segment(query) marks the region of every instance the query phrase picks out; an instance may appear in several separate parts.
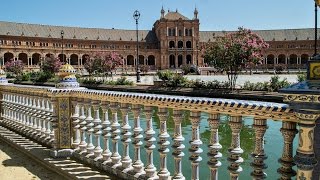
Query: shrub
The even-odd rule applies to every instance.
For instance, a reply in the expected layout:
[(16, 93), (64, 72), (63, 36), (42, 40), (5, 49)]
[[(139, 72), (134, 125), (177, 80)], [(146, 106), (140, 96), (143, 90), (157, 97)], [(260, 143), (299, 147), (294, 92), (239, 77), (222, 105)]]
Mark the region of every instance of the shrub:
[(81, 82), (82, 83), (87, 85), (91, 85), (92, 87), (92, 85), (96, 86), (104, 83), (103, 82), (102, 80), (97, 80), (94, 78), (84, 78), (86, 79), (82, 79)]
[(31, 74), (30, 78), (33, 82), (37, 82), (42, 83), (46, 82), (50, 79), (54, 77), (54, 74), (50, 72), (46, 72), (40, 71), (41, 72), (36, 72)]
[(44, 72), (49, 73), (53, 73), (51, 74), (58, 72), (61, 66), (62, 66), (62, 62), (61, 62), (59, 57), (55, 58), (52, 54), (50, 57), (45, 57), (44, 61), (43, 62), (40, 67), (40, 69)]
[(166, 84), (169, 87), (185, 87), (186, 85), (188, 80), (184, 77), (183, 76), (183, 75), (178, 74), (174, 74), (174, 75), (171, 80), (167, 81)]
[(133, 85), (133, 82), (128, 80), (127, 79), (126, 77), (122, 77), (116, 80), (116, 84), (114, 85)]
[(307, 75), (308, 74), (304, 73), (302, 74), (297, 74), (297, 81), (299, 82), (306, 81)]
[(10, 61), (6, 62), (4, 66), (4, 70), (7, 72), (10, 72), (17, 76), (21, 75), (23, 71), (24, 67), (25, 66), (21, 60), (16, 60), (15, 62), (12, 58)]
[(184, 64), (186, 65), (182, 65), (181, 68), (184, 74), (185, 75), (189, 74), (191, 70), (191, 65), (189, 64)]
[(158, 71), (157, 74), (159, 78), (160, 79), (164, 81), (167, 81), (173, 78), (174, 74), (172, 71), (167, 70), (165, 71)]

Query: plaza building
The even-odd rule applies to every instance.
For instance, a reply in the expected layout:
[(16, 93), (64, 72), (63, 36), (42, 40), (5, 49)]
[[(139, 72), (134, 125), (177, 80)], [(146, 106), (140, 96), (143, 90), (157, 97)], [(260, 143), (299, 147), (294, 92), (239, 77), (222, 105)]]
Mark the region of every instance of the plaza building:
[[(179, 13), (178, 10), (165, 12), (162, 7), (159, 19), (153, 25), (151, 30), (138, 30), (139, 52), (139, 58), (136, 54), (136, 30), (106, 29), (57, 26), (9, 22), (0, 21), (0, 66), (11, 59), (15, 60), (19, 59), (23, 61), (29, 70), (34, 69), (39, 69), (39, 65), (46, 56), (54, 55), (62, 60), (67, 61), (77, 69), (81, 70), (86, 60), (86, 56), (95, 51), (109, 52), (114, 51), (120, 54), (124, 60), (123, 68), (128, 71), (134, 71), (137, 62), (140, 65), (148, 65), (152, 69), (175, 69), (180, 67), (185, 64), (193, 64), (200, 67), (205, 66), (205, 61), (201, 56), (201, 50), (204, 45), (209, 42), (214, 41), (214, 36), (221, 36), (224, 31), (200, 31), (199, 26), (200, 23), (197, 9), (194, 10), (194, 17), (188, 18)], [(272, 69), (279, 64), (289, 69), (297, 69), (304, 68), (307, 61), (313, 56), (314, 50), (314, 29), (310, 28), (303, 29), (256, 30), (255, 30), (271, 47), (264, 52), (264, 59), (263, 64), (256, 66), (265, 69)], [(62, 30), (64, 32), (63, 39), (61, 35)]]

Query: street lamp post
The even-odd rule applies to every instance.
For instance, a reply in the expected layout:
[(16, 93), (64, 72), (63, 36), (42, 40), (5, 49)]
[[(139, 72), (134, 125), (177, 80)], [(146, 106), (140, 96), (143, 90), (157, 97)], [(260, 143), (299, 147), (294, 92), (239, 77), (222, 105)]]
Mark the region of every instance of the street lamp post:
[(137, 77), (136, 82), (139, 83), (140, 81), (140, 75), (139, 60), (139, 47), (138, 32), (138, 20), (140, 17), (140, 12), (137, 10), (136, 10), (133, 15), (133, 17), (136, 21), (136, 28), (137, 44), (137, 51), (136, 66), (136, 75)]
[(315, 0), (315, 35), (314, 46), (315, 44), (314, 51), (314, 56), (318, 55), (317, 54), (317, 10), (318, 12), (317, 7), (319, 4), (320, 6), (319, 2), (320, 4), (320, 0)]
[(63, 52), (64, 40), (63, 42), (64, 38), (64, 32), (65, 31), (61, 30), (61, 34), (62, 44), (62, 62), (66, 63), (64, 61), (64, 56)]

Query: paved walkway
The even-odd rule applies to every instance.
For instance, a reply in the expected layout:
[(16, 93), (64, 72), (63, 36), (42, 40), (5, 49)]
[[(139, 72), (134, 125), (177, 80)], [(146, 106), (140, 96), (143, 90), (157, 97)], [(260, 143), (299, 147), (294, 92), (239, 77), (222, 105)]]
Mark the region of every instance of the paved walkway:
[(35, 162), (20, 152), (10, 146), (4, 142), (0, 140), (0, 163), (1, 161), (0, 168), (0, 179), (5, 180), (34, 180), (38, 179), (55, 180), (60, 180), (65, 179), (56, 173), (49, 170)]
[[(254, 74), (252, 75), (239, 75), (237, 81), (237, 85), (239, 86), (243, 86), (243, 85), (246, 81), (255, 82), (253, 83), (259, 82), (270, 81), (271, 77), (275, 75), (267, 74), (261, 74), (263, 75), (258, 74)], [(186, 75), (185, 77), (191, 80), (194, 80), (199, 79), (205, 81), (211, 81), (215, 80), (222, 81), (228, 81), (228, 79), (227, 75), (208, 75), (210, 76), (202, 75)], [(295, 74), (280, 74), (277, 76), (279, 76), (281, 80), (285, 78), (291, 83), (296, 83), (297, 81), (297, 75)], [(141, 84), (149, 85), (153, 85), (153, 80), (158, 77), (156, 77), (156, 75), (152, 76), (141, 76)], [(136, 82), (136, 76), (124, 76), (129, 80), (135, 82)], [(118, 76), (113, 76), (111, 79), (109, 76), (108, 80), (115, 80), (121, 77), (122, 76), (116, 75)]]
[[(117, 179), (115, 178), (111, 178), (104, 172), (100, 172), (74, 160), (70, 159), (54, 159), (50, 158), (49, 153), (49, 149), (40, 145), (35, 142), (12, 131), (0, 125), (0, 139), (1, 149), (0, 154), (2, 165), (0, 171), (0, 180), (24, 180), (43, 179), (48, 180), (81, 179), (96, 180)], [(13, 149), (6, 144), (11, 144), (16, 146), (22, 152), (26, 153), (26, 155), (19, 152), (15, 149)], [(60, 176), (57, 174), (46, 169), (45, 166), (49, 167), (51, 169), (64, 175), (65, 176)], [(33, 158), (32, 159), (25, 157), (27, 155)], [(8, 147), (11, 150), (7, 150)], [(38, 163), (34, 162), (38, 160)]]

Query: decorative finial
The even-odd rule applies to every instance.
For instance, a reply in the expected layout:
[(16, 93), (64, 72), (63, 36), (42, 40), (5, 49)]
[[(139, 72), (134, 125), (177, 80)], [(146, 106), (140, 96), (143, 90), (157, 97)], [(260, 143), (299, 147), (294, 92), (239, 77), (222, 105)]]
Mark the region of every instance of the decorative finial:
[(194, 19), (198, 19), (198, 11), (196, 7), (195, 6), (194, 15)]
[(176, 7), (176, 13), (178, 13), (178, 9)]
[(67, 63), (63, 65), (62, 65), (60, 69), (59, 70), (58, 74), (59, 78), (59, 83), (56, 84), (56, 88), (59, 89), (68, 89), (79, 88), (79, 84), (75, 75), (76, 73), (76, 71), (72, 66)]
[(165, 12), (163, 7), (162, 5), (161, 14), (161, 19), (164, 18), (164, 14)]

